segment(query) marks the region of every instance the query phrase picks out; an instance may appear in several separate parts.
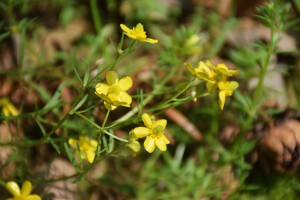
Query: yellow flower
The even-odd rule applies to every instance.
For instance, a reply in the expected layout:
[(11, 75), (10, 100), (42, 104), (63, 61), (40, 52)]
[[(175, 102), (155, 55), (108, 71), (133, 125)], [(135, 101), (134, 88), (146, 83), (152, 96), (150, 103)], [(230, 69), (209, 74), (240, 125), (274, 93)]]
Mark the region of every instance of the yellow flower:
[(207, 59), (207, 62), (205, 63), (201, 61), (199, 64), (198, 68), (194, 68), (190, 63), (185, 63), (186, 66), (192, 75), (197, 77), (199, 80), (203, 80), (207, 82), (206, 86), (209, 92), (217, 90), (219, 90), (219, 106), (222, 111), (225, 103), (225, 101), (227, 96), (231, 96), (234, 90), (238, 89), (238, 83), (234, 81), (229, 82), (227, 79), (228, 77), (239, 74), (239, 70), (229, 70), (225, 64), (218, 64), (217, 67), (213, 66)]
[(231, 96), (233, 93), (233, 91), (237, 89), (239, 85), (237, 82), (233, 81), (229, 82), (230, 81), (224, 81), (226, 82), (220, 81), (222, 82), (218, 82), (219, 94), (219, 106), (221, 110), (223, 110), (226, 99), (227, 96)]
[(156, 43), (158, 43), (158, 40), (153, 39), (149, 38), (147, 38), (146, 33), (142, 24), (140, 23), (138, 23), (137, 26), (130, 29), (123, 24), (120, 25), (121, 28), (127, 36), (135, 40), (137, 40), (141, 42)]
[(81, 157), (82, 159), (86, 159), (91, 163), (93, 162), (95, 157), (95, 153), (97, 146), (98, 142), (96, 140), (90, 139), (86, 136), (81, 136), (80, 135), (79, 140), (72, 138), (69, 139), (69, 143), (72, 148), (76, 149), (76, 155), (80, 154), (79, 153), (78, 150), (78, 146), (80, 151)]
[(2, 107), (2, 110), (6, 117), (7, 116), (15, 116), (19, 115), (19, 112), (17, 108), (6, 98), (1, 98), (0, 101), (0, 107)]
[(119, 80), (118, 77), (117, 73), (113, 71), (109, 71), (106, 75), (106, 79), (108, 84), (100, 83), (97, 84), (95, 88), (96, 89), (95, 94), (102, 98), (104, 100), (104, 104), (107, 110), (108, 109), (110, 108), (112, 110), (119, 106), (130, 107), (132, 100), (131, 96), (127, 93), (126, 92), (128, 89), (132, 87), (132, 79), (128, 76), (123, 78)]
[(224, 80), (225, 79), (230, 76), (236, 75), (239, 74), (239, 70), (229, 70), (227, 66), (224, 64), (218, 64), (217, 67), (214, 66), (210, 63), (211, 62), (207, 60), (206, 63), (207, 66), (213, 69), (213, 70), (217, 75), (218, 76)]
[(9, 200), (41, 200), (41, 197), (37, 195), (32, 195), (30, 194), (32, 189), (32, 185), (29, 181), (25, 181), (22, 186), (21, 191), (17, 183), (13, 181), (6, 183), (6, 188), (13, 196), (13, 198), (6, 199)]
[(167, 120), (164, 119), (153, 122), (148, 114), (144, 113), (142, 116), (142, 119), (146, 127), (138, 127), (132, 130), (132, 131), (136, 138), (140, 138), (147, 137), (144, 143), (145, 150), (151, 153), (154, 151), (156, 146), (162, 151), (166, 151), (167, 147), (165, 146), (171, 142), (166, 138), (164, 134), (164, 130), (167, 124)]
[(139, 152), (140, 148), (140, 143), (135, 139), (137, 139), (133, 133), (134, 132), (130, 131), (129, 136), (129, 141), (126, 145), (126, 148), (129, 153), (134, 157), (135, 157), (137, 152)]
[(188, 50), (189, 53), (193, 55), (194, 54), (200, 54), (202, 52), (202, 48), (203, 47), (199, 46), (200, 42), (200, 37), (196, 34), (191, 35), (186, 41), (185, 40), (184, 47), (187, 51)]
[(199, 67), (195, 68), (189, 63), (185, 63), (186, 66), (192, 75), (197, 77), (199, 80), (203, 80), (211, 83), (215, 83), (216, 82), (215, 78), (215, 74), (214, 71), (210, 70), (210, 68), (204, 64), (205, 63), (201, 61), (198, 66)]

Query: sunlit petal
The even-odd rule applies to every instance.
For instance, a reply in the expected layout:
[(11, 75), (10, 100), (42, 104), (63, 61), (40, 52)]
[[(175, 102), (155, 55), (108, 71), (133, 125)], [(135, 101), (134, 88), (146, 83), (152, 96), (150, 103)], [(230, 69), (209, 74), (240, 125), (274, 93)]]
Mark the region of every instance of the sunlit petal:
[(106, 75), (106, 79), (109, 85), (117, 84), (118, 82), (118, 77), (117, 73), (113, 71), (109, 71)]
[(164, 135), (162, 135), (161, 138), (165, 144), (170, 144), (170, 142), (168, 138)]
[(126, 76), (128, 77), (125, 77), (121, 79), (120, 80), (118, 84), (123, 91), (127, 91), (128, 89), (132, 87), (133, 82), (131, 78), (132, 77)]
[(79, 141), (76, 139), (72, 138), (71, 137), (68, 141), (69, 144), (72, 148), (77, 149), (77, 144), (79, 144)]
[(101, 94), (107, 95), (109, 88), (109, 86), (107, 84), (99, 83), (95, 86), (96, 93)]
[(126, 104), (122, 106), (129, 107), (130, 107), (131, 102), (132, 104), (132, 99), (130, 95), (129, 95), (125, 92), (120, 92), (119, 97), (119, 101), (121, 102), (125, 102)]
[(152, 43), (153, 44), (158, 43), (158, 40), (149, 38), (146, 38), (142, 41), (145, 42)]
[(29, 181), (25, 181), (22, 185), (21, 192), (21, 194), (25, 196), (29, 195), (32, 189), (32, 185)]
[(133, 134), (134, 134), (136, 138), (142, 138), (147, 136), (152, 133), (152, 130), (148, 128), (144, 127), (138, 127), (134, 129), (133, 130)]
[(156, 126), (161, 126), (161, 129), (164, 130), (167, 124), (167, 120), (163, 119), (157, 121), (153, 124), (153, 128), (158, 127)]
[(88, 152), (86, 153), (87, 155), (87, 159), (91, 164), (94, 160), (95, 156), (95, 152)]
[(5, 184), (7, 185), (5, 186), (8, 191), (15, 197), (20, 195), (21, 194), (20, 189), (17, 183), (12, 181)]
[(155, 138), (155, 143), (158, 148), (162, 151), (166, 151), (167, 148), (165, 142), (164, 144), (164, 139), (163, 141), (162, 137), (157, 136), (159, 137)]
[(187, 63), (184, 63), (186, 67), (187, 67), (191, 74), (195, 76), (196, 72), (195, 73), (195, 68), (189, 63), (185, 62)]
[(138, 23), (136, 27), (136, 30), (139, 31), (144, 31), (144, 28), (142, 24), (140, 23)]
[(121, 29), (126, 32), (128, 33), (132, 32), (131, 31), (128, 27), (123, 24), (120, 24)]
[(219, 94), (219, 99), (218, 103), (219, 101), (219, 106), (221, 110), (223, 110), (226, 98), (226, 91), (220, 91)]
[(154, 151), (155, 147), (155, 139), (153, 137), (149, 136), (149, 138), (148, 136), (144, 142), (144, 147), (147, 152), (152, 153)]
[(142, 119), (146, 127), (151, 128), (152, 128), (152, 121), (149, 115), (150, 114), (145, 113), (142, 115)]

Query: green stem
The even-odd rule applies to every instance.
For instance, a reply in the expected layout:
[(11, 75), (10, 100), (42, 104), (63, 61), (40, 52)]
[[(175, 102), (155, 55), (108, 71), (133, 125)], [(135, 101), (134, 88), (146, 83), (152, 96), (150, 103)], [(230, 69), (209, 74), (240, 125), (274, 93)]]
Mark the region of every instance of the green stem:
[(274, 48), (273, 47), (275, 38), (274, 27), (275, 26), (271, 26), (271, 33), (270, 42), (268, 46), (268, 54), (262, 67), (261, 68), (261, 72), (259, 77), (259, 81), (255, 91), (254, 94), (253, 104), (252, 113), (256, 113), (258, 102), (261, 96), (264, 79), (270, 62), (271, 56), (273, 52)]
[[(152, 100), (152, 99), (159, 90), (172, 78), (177, 71), (180, 65), (176, 65), (178, 66), (172, 68), (172, 70), (168, 74), (160, 83), (157, 87), (155, 87), (151, 95), (150, 93), (145, 100), (143, 102), (143, 106), (144, 106)], [(126, 114), (117, 120), (112, 123), (113, 124), (119, 123), (125, 121), (130, 118), (138, 112), (138, 110), (139, 106), (137, 106), (134, 108)]]
[(104, 120), (102, 125), (102, 129), (104, 129), (105, 125), (111, 110), (111, 105), (107, 112)]
[(80, 113), (76, 112), (73, 113), (75, 114), (87, 121), (92, 125), (94, 126), (102, 132), (120, 141), (125, 142), (126, 142), (127, 144), (128, 140), (118, 137), (105, 130), (94, 122), (89, 119), (85, 116)]

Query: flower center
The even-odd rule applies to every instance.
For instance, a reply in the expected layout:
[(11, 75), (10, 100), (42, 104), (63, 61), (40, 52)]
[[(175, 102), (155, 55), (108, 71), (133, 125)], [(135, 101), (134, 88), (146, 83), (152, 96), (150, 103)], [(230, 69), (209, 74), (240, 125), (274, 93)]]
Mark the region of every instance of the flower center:
[(163, 132), (164, 128), (160, 125), (158, 125), (154, 128), (153, 129), (153, 133), (157, 135)]
[(119, 94), (121, 91), (121, 89), (119, 85), (115, 84), (111, 85), (111, 87), (109, 89), (109, 93), (112, 94)]

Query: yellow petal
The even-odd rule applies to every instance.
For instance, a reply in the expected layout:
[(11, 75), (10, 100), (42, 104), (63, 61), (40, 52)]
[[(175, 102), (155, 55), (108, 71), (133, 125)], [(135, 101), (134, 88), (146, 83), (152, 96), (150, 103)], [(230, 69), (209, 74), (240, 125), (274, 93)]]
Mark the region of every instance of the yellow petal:
[(110, 104), (111, 103), (104, 102), (104, 105), (106, 109), (114, 110), (118, 107)]
[(94, 150), (96, 150), (98, 144), (97, 140), (92, 140), (90, 141), (91, 147), (93, 147)]
[(121, 29), (126, 32), (131, 32), (131, 31), (128, 27), (123, 24), (120, 24)]
[(146, 127), (147, 127), (151, 129), (152, 127), (152, 121), (149, 115), (150, 114), (145, 113), (142, 115), (142, 119)]
[(120, 86), (121, 90), (126, 91), (130, 88), (132, 87), (133, 82), (131, 78), (132, 77), (126, 76), (128, 77), (125, 77), (121, 79), (120, 80), (118, 84)]
[(195, 68), (189, 63), (185, 62), (187, 63), (184, 63), (185, 65), (193, 76), (195, 76), (196, 72), (195, 73)]
[(134, 134), (136, 138), (140, 138), (145, 137), (152, 133), (152, 130), (148, 128), (144, 127), (138, 127), (134, 129), (133, 130), (133, 134)]
[(154, 151), (155, 147), (155, 139), (153, 137), (149, 136), (148, 136), (144, 142), (144, 147), (147, 152), (152, 153)]
[(144, 31), (144, 28), (142, 24), (140, 23), (138, 23), (136, 27), (136, 30), (139, 31)]
[(231, 81), (228, 87), (228, 89), (233, 91), (237, 89), (239, 86), (238, 82), (234, 81)]
[(8, 108), (6, 107), (8, 106), (3, 106), (2, 111), (5, 115), (6, 116), (10, 116), (10, 113)]
[(118, 82), (118, 77), (117, 73), (113, 71), (109, 71), (106, 75), (106, 79), (109, 85), (117, 84)]
[(110, 97), (104, 94), (101, 94), (95, 93), (106, 102), (109, 104), (111, 104), (112, 100), (109, 98)]
[(167, 124), (167, 120), (163, 119), (157, 121), (153, 124), (153, 128), (157, 128), (155, 127), (160, 126), (163, 132), (163, 130), (164, 130)]
[(221, 110), (223, 110), (226, 98), (226, 91), (220, 91), (219, 94), (219, 106)]
[(134, 141), (132, 142), (131, 142), (126, 145), (127, 149), (127, 152), (128, 150), (130, 154), (135, 157), (136, 156), (136, 152), (140, 151), (140, 143), (138, 141)]
[(76, 139), (72, 138), (71, 137), (68, 141), (69, 144), (72, 148), (77, 149), (77, 144), (80, 142)]
[(18, 110), (13, 104), (9, 103), (8, 102), (7, 107), (10, 112), (12, 116), (16, 116), (19, 115), (19, 111)]
[(32, 184), (28, 181), (26, 181), (22, 184), (21, 193), (24, 197), (25, 196), (29, 195), (32, 189)]
[(164, 135), (162, 133), (161, 139), (162, 137), (163, 142), (166, 144), (170, 144), (170, 142), (168, 138)]
[(86, 156), (88, 161), (91, 163), (93, 163), (95, 156), (95, 152), (86, 152)]
[(123, 103), (127, 103), (126, 104), (121, 106), (130, 107), (131, 102), (132, 104), (132, 99), (130, 95), (127, 94), (129, 93), (124, 92), (120, 92), (119, 97), (119, 101)]
[(15, 197), (20, 195), (21, 194), (20, 189), (17, 183), (12, 181), (5, 184), (7, 185), (5, 186), (8, 191)]
[(109, 88), (109, 86), (107, 84), (99, 83), (95, 86), (96, 93), (98, 94), (102, 94), (107, 95)]
[(31, 195), (27, 196), (25, 200), (41, 200), (41, 197), (37, 195)]
[(154, 43), (152, 44), (157, 43), (158, 43), (158, 40), (149, 38), (145, 38), (142, 42)]
[(165, 143), (164, 142), (164, 141), (161, 137), (157, 136), (159, 137), (155, 138), (155, 143), (158, 148), (162, 151), (166, 151), (167, 148)]

